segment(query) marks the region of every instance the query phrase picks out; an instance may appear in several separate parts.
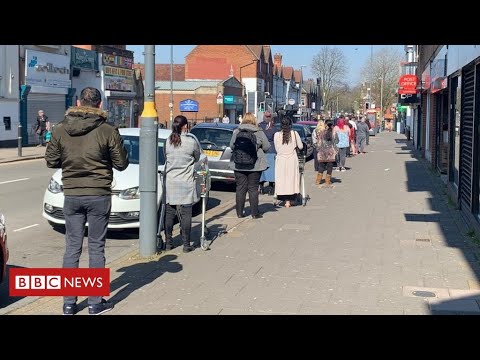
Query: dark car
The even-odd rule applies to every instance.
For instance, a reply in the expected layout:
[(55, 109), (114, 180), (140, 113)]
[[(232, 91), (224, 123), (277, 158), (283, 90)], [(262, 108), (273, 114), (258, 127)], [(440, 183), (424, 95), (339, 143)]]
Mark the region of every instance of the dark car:
[(198, 138), (204, 152), (208, 158), (209, 169), (212, 181), (235, 182), (234, 172), (229, 168), (229, 164), (231, 156), (230, 142), (233, 132), (238, 126), (237, 124), (211, 123), (200, 123), (192, 128), (190, 132)]
[[(312, 132), (309, 127), (310, 126), (297, 123), (296, 123), (292, 125), (292, 130), (297, 131), (303, 143), (306, 144), (306, 154), (307, 158), (310, 158), (313, 154), (314, 149), (313, 145), (312, 136)], [(278, 122), (274, 125), (280, 130), (281, 126)]]
[(300, 121), (295, 124), (305, 125), (309, 127), (312, 133), (313, 133), (313, 131), (317, 126), (318, 122), (316, 121)]
[(7, 244), (7, 236), (5, 220), (4, 214), (0, 213), (0, 283), (4, 281), (6, 276), (6, 268), (9, 257), (9, 252)]

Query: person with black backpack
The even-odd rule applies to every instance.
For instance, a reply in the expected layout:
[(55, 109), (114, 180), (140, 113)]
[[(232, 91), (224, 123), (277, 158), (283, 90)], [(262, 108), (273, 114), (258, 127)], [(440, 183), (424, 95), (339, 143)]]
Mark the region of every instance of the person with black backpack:
[(268, 168), (265, 152), (267, 152), (271, 146), (263, 130), (257, 126), (255, 114), (250, 113), (246, 113), (241, 124), (234, 131), (230, 143), (230, 147), (232, 151), (232, 155), (230, 163), (230, 168), (234, 171), (236, 182), (236, 211), (239, 218), (245, 217), (244, 210), (247, 190), (249, 194), (250, 212), (253, 219), (256, 219), (264, 217), (258, 212), (259, 194), (258, 190), (261, 173)]

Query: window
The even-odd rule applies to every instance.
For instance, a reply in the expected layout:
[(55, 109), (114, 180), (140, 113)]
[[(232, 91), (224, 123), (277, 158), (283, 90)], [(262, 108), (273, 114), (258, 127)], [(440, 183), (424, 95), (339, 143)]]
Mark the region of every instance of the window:
[(452, 134), (453, 162), (452, 170), (453, 174), (452, 180), (458, 189), (459, 183), (459, 176), (460, 154), (460, 136), (461, 98), (461, 76), (452, 79)]
[[(122, 136), (123, 141), (126, 149), (128, 153), (129, 163), (132, 164), (139, 164), (140, 140), (139, 136)], [(164, 154), (165, 140), (163, 139), (158, 139), (158, 165), (165, 165), (165, 158)]]

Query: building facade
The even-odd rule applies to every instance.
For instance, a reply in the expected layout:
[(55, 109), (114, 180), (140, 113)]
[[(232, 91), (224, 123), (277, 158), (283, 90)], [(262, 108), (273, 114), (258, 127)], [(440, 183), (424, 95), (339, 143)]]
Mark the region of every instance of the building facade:
[(418, 114), (422, 125), (421, 132), (421, 149), (424, 156), (431, 164), (433, 168), (443, 175), (450, 195), (465, 216), (476, 229), (480, 231), (480, 48), (476, 45), (420, 45), (419, 50), (417, 76), (421, 77), (421, 108)]
[(72, 103), (72, 95), (70, 65), (71, 57), (70, 53), (71, 49), (71, 45), (19, 45), (19, 79), (20, 91), (19, 95), (20, 105), (20, 121), (22, 125), (22, 135), (23, 145), (30, 145), (38, 143), (38, 138), (35, 132), (37, 123), (36, 120), (39, 110), (44, 110), (45, 114), (53, 125), (63, 120), (66, 108)]
[(0, 45), (0, 147), (6, 147), (15, 146), (17, 143), (19, 119), (19, 45)]
[(240, 80), (244, 88), (244, 93), (243, 97), (245, 102), (244, 111), (253, 113), (260, 119), (263, 115), (264, 108), (267, 98), (271, 97), (273, 89), (273, 62), (271, 58), (271, 53), (269, 45), (198, 45), (186, 56), (185, 63), (185, 78), (187, 81), (194, 80), (211, 80), (220, 81), (232, 75)]

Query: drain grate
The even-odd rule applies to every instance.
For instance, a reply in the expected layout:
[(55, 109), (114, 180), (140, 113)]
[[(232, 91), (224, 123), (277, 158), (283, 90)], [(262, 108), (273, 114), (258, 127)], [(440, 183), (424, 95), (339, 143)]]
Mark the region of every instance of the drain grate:
[(414, 291), (411, 293), (415, 296), (420, 297), (436, 297), (436, 294), (434, 292), (426, 291)]
[(428, 238), (416, 238), (415, 241), (420, 242), (430, 242), (432, 241)]

